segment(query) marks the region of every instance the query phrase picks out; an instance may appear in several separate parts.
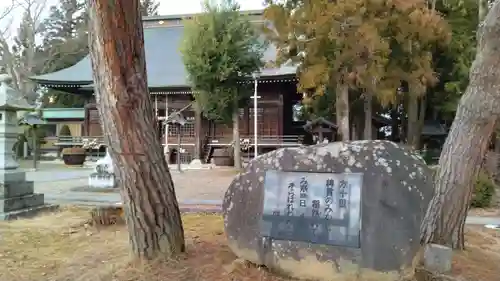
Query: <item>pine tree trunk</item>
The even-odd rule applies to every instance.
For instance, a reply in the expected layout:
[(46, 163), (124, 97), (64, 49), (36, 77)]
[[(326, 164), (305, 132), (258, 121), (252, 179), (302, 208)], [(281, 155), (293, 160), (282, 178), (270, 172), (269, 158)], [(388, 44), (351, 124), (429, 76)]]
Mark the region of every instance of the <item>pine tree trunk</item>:
[[(234, 106), (232, 119), (233, 123), (233, 128), (234, 158), (234, 166), (237, 170), (242, 168), (241, 161), (241, 148), (240, 144), (239, 123), (239, 113), (238, 100), (234, 100)], [(255, 115), (258, 112), (254, 112)]]
[(500, 67), (500, 48), (500, 2), (497, 1), (489, 12), (478, 34), (480, 47), (470, 71), (470, 83), (458, 106), (457, 112), (449, 134), (443, 148), (435, 178), (435, 193), (423, 222), (421, 237), (423, 243), (436, 243), (450, 245), (456, 249), (464, 249), (464, 226), (473, 188), (473, 184), (485, 155), (491, 135), (500, 112)]
[(422, 147), (422, 136), (423, 128), (425, 124), (426, 112), (427, 107), (426, 96), (422, 96), (420, 100), (419, 114), (418, 119), (418, 124), (417, 131), (414, 137), (415, 137), (414, 142), (416, 145), (415, 149), (421, 149)]
[(338, 130), (340, 136), (342, 141), (346, 141), (350, 140), (350, 135), (349, 112), (349, 99), (348, 86), (343, 84), (338, 86), (336, 93), (336, 111)]
[(418, 131), (418, 98), (415, 93), (409, 93), (407, 107), (408, 116), (407, 123), (407, 144), (413, 148), (414, 149), (418, 148), (416, 142), (415, 144), (416, 139), (416, 135)]
[(481, 23), (484, 19), (485, 18), (488, 11), (488, 0), (478, 0), (478, 20), (480, 25)]
[(202, 134), (203, 136), (202, 121), (202, 115), (201, 108), (197, 102), (194, 103), (195, 115), (195, 122), (194, 126), (195, 134), (195, 140), (194, 155), (193, 159), (201, 160), (202, 154), (201, 156), (202, 152), (203, 141), (201, 138)]
[(373, 130), (372, 125), (373, 125), (372, 118), (372, 95), (369, 93), (365, 93), (364, 100), (364, 126), (363, 139), (367, 140), (371, 140), (373, 138), (372, 134)]
[(110, 150), (125, 207), (126, 219), (132, 250), (136, 257), (150, 259), (157, 257), (171, 257), (185, 250), (184, 233), (172, 179), (163, 154), (157, 131), (151, 128), (155, 127), (154, 114), (147, 86), (147, 82), (142, 23), (139, 11), (139, 0), (88, 0), (90, 11), (90, 32), (89, 41), (97, 104), (107, 146)]

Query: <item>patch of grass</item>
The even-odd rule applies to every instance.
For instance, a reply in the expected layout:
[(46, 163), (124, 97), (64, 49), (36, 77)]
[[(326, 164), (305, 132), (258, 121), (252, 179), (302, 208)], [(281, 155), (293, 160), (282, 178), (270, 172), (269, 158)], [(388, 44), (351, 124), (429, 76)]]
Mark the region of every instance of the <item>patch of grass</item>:
[(472, 208), (470, 209), (468, 214), (471, 216), (491, 217), (500, 217), (500, 209), (496, 207), (494, 208)]
[[(44, 215), (31, 219), (6, 222), (0, 222), (0, 281), (27, 281), (40, 280), (63, 281), (158, 281), (162, 280), (175, 281), (286, 281), (291, 279), (280, 277), (238, 259), (234, 255), (226, 245), (226, 240), (223, 231), (223, 220), (219, 215), (197, 214), (185, 214), (183, 218), (187, 247), (187, 252), (175, 260), (157, 260), (147, 264), (133, 261), (129, 254), (128, 235), (124, 226), (116, 225), (97, 230), (87, 224), (90, 217), (90, 209), (78, 208), (68, 208), (58, 212)], [(467, 232), (468, 250), (456, 254), (453, 266), (455, 275), (463, 276), (472, 281), (498, 281), (500, 258), (500, 235), (499, 231), (476, 228), (469, 228)]]
[(462, 277), (466, 280), (475, 281), (494, 281), (499, 280), (500, 272), (500, 231), (477, 226), (473, 227), (468, 227), (466, 231), (466, 251), (455, 253), (453, 264), (453, 275)]
[(272, 281), (285, 280), (238, 260), (226, 245), (226, 240), (223, 231), (223, 220), (219, 215), (197, 214), (184, 214), (183, 218), (187, 247), (187, 252), (175, 260), (159, 260), (146, 264), (135, 262), (130, 259), (128, 236), (125, 226), (115, 225), (98, 230), (86, 224), (90, 217), (90, 209), (80, 208), (69, 208), (62, 211), (44, 215), (35, 218), (0, 223), (0, 281), (28, 281), (39, 280), (64, 281), (68, 280), (81, 281), (153, 281), (158, 280), (181, 281), (198, 281), (261, 280)]

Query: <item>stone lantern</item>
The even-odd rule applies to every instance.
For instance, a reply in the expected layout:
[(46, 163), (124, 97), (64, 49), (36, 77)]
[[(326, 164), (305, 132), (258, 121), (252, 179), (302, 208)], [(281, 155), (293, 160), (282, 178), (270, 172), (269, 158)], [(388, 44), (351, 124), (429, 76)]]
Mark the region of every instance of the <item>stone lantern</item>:
[(33, 110), (35, 108), (28, 104), (26, 100), (15, 90), (9, 84), (11, 80), (9, 76), (5, 74), (0, 74), (0, 220), (10, 219), (33, 214), (40, 210), (55, 207), (53, 206), (44, 204), (44, 194), (38, 194), (34, 193), (34, 182), (30, 181), (26, 181), (26, 173), (22, 170), (16, 170), (19, 166), (14, 157), (13, 147), (17, 139), (19, 131), (17, 111)]
[(0, 74), (0, 170), (10, 170), (17, 169), (19, 166), (14, 157), (13, 147), (17, 140), (19, 129), (17, 114), (18, 111), (34, 110), (34, 106), (29, 105), (27, 101), (22, 96), (22, 95), (15, 90), (9, 85), (11, 78), (6, 74)]

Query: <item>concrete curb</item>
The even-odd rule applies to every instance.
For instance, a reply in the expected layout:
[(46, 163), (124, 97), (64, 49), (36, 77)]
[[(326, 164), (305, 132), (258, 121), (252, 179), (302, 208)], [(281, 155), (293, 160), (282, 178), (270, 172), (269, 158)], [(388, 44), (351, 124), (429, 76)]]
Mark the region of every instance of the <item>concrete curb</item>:
[(185, 205), (180, 205), (179, 208), (181, 213), (198, 213), (217, 214), (222, 214), (222, 206), (211, 206), (191, 205), (193, 206)]
[[(197, 213), (218, 214), (222, 214), (222, 206), (214, 204), (189, 204), (179, 203), (179, 210), (183, 213)], [(108, 201), (69, 201), (65, 202), (57, 201), (46, 200), (46, 203), (55, 204), (62, 206), (67, 205), (73, 206), (92, 207), (97, 207), (116, 206), (118, 202), (113, 203)]]

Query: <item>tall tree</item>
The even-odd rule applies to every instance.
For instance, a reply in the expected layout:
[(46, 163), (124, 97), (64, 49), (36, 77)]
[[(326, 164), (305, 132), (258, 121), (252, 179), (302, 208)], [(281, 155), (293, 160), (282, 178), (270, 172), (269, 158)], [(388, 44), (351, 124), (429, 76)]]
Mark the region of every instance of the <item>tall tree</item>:
[(213, 4), (207, 1), (204, 5), (204, 13), (196, 17), (190, 22), (186, 23), (184, 38), (181, 48), (184, 63), (194, 90), (196, 91), (195, 98), (202, 111), (210, 118), (226, 121), (230, 120), (232, 115), (235, 168), (241, 168), (239, 125), (239, 108), (242, 102), (246, 102), (250, 92), (247, 84), (241, 82), (246, 78), (251, 78), (253, 73), (259, 70), (263, 64), (262, 60), (264, 45), (259, 40), (259, 34), (257, 29), (245, 16), (240, 13), (238, 4), (231, 0), (225, 0), (219, 5)]
[[(367, 138), (371, 137), (371, 103), (374, 97), (383, 105), (396, 104), (398, 90), (403, 80), (412, 85), (426, 85), (433, 79), (432, 58), (429, 54), (430, 44), (439, 41), (447, 41), (448, 34), (444, 20), (438, 15), (431, 12), (424, 0), (402, 1), (345, 0), (333, 1), (323, 0), (315, 1), (270, 1), (271, 5), (265, 10), (265, 17), (273, 23), (266, 35), (279, 47), (279, 58), (278, 63), (290, 60), (300, 63), (299, 72), (299, 91), (312, 91), (317, 95), (336, 93), (336, 116), (343, 140), (350, 138), (349, 109), (349, 88), (363, 92), (367, 109), (365, 123)], [(327, 87), (337, 91), (324, 91)]]
[(159, 256), (171, 257), (185, 250), (184, 232), (173, 183), (156, 130), (151, 130), (155, 125), (152, 104), (148, 90), (144, 46), (144, 36), (138, 0), (88, 0), (90, 11), (90, 27), (89, 44), (98, 108), (107, 146), (110, 150), (125, 206), (127, 223), (132, 249), (136, 256), (149, 259)]
[[(51, 72), (72, 66), (88, 54), (88, 40), (87, 36), (88, 26), (88, 12), (85, 4), (85, 0), (59, 0), (58, 4), (50, 7), (48, 18), (44, 19), (42, 36), (43, 40), (42, 52), (47, 61), (39, 71), (41, 73)], [(85, 101), (85, 97), (51, 89), (45, 93), (42, 103), (44, 107), (83, 107)], [(140, 9), (141, 11), (141, 16), (149, 16), (158, 14), (159, 3), (153, 0), (142, 0)]]
[(157, 1), (153, 0), (142, 0), (140, 4), (141, 4), (140, 8), (141, 16), (154, 16), (158, 15), (158, 12), (159, 4)]
[[(52, 72), (72, 66), (88, 54), (88, 38), (87, 34), (88, 28), (88, 14), (85, 7), (85, 0), (59, 0), (58, 4), (50, 7), (49, 16), (44, 20), (42, 36), (43, 36), (43, 43), (40, 54), (47, 58), (47, 60), (39, 71), (41, 73)], [(83, 107), (85, 102), (85, 98), (81, 96), (51, 89), (48, 89), (44, 95), (42, 102), (44, 107)]]
[(498, 47), (500, 43), (500, 1), (495, 1), (479, 28), (478, 35), (478, 48), (476, 57), (470, 71), (470, 81), (465, 94), (461, 97), (454, 120), (440, 156), (438, 169), (435, 175), (435, 193), (427, 212), (422, 228), (422, 243), (436, 243), (448, 245), (456, 249), (464, 249), (464, 232), (465, 222), (472, 194), (475, 179), (486, 152), (491, 135), (500, 114), (500, 93), (498, 89), (500, 85), (500, 70), (497, 66), (500, 62), (500, 51)]
[(47, 0), (15, 0), (17, 11), (22, 11), (22, 18), (16, 33), (13, 37), (10, 33), (12, 26), (7, 22), (14, 17), (13, 13), (6, 15), (1, 19), (9, 29), (0, 32), (0, 64), (12, 78), (12, 84), (32, 105), (38, 99), (39, 95), (37, 94), (35, 84), (30, 81), (29, 77), (37, 73), (37, 71), (45, 62), (45, 57), (37, 56), (38, 46), (36, 39), (42, 30), (43, 14), (45, 11)]

